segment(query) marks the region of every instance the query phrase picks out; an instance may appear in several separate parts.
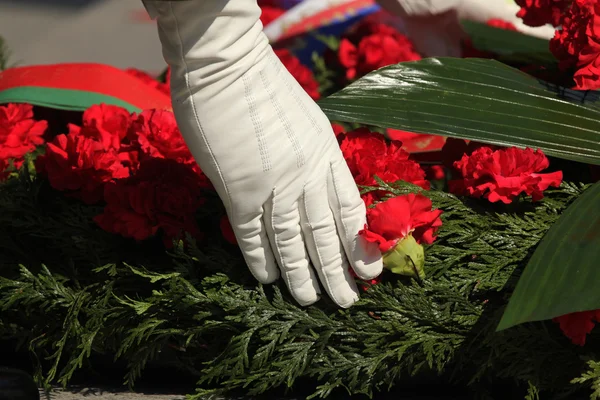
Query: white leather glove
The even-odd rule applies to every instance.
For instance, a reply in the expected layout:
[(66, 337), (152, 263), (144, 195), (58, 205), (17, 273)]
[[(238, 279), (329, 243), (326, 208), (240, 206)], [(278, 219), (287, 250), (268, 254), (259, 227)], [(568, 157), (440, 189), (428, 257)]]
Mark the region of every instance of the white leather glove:
[(513, 23), (520, 32), (549, 40), (554, 36), (554, 28), (550, 26), (532, 28), (523, 24), (522, 20), (515, 16), (520, 8), (514, 1), (510, 0), (378, 0), (381, 6), (387, 10), (401, 17), (404, 23), (407, 36), (412, 40), (417, 50), (426, 56), (433, 57), (448, 56), (461, 57), (461, 40), (464, 34), (460, 25), (460, 20), (469, 20), (484, 23), (491, 19), (501, 19)]
[(150, 13), (157, 16), (159, 33), (165, 59), (172, 69), (171, 84), (173, 110), (180, 129), (194, 157), (213, 184), (224, 203), (235, 234), (250, 270), (261, 283), (272, 283), (281, 275), (295, 299), (303, 306), (319, 300), (319, 280), (334, 302), (343, 307), (350, 307), (358, 298), (358, 290), (349, 270), (350, 264), (357, 275), (365, 279), (376, 277), (382, 270), (381, 256), (376, 246), (367, 245), (356, 233), (364, 227), (366, 210), (352, 176), (342, 155), (328, 119), (288, 72), (275, 55), (262, 31), (259, 8), (255, 0), (208, 0), (166, 1), (146, 0)]

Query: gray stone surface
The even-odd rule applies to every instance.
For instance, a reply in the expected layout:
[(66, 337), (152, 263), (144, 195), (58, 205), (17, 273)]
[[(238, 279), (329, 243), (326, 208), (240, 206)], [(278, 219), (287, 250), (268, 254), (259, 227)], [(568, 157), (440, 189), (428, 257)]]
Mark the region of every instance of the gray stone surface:
[(34, 2), (30, 0), (0, 0), (0, 36), (4, 37), (13, 54), (11, 61), (23, 65), (46, 64), (69, 62), (96, 62), (108, 64), (121, 68), (134, 67), (154, 72), (161, 72), (165, 66), (154, 21), (146, 19), (145, 11), (140, 0), (99, 0), (95, 1), (73, 0), (47, 0)]

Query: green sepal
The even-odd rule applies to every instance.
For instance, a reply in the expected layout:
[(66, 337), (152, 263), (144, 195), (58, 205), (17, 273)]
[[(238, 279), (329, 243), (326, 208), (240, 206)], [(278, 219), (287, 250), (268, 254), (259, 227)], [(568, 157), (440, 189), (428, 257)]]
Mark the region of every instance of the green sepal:
[(424, 264), (424, 247), (417, 243), (411, 233), (398, 242), (395, 247), (383, 255), (383, 262), (385, 267), (393, 273), (418, 279), (425, 279)]

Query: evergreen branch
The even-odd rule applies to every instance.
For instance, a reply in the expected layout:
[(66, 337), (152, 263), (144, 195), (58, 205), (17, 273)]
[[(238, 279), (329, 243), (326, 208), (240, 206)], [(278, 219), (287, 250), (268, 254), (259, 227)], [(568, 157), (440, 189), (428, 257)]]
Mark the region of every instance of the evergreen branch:
[[(563, 393), (590, 386), (598, 398), (600, 368), (593, 361), (587, 366), (552, 323), (525, 324), (499, 334), (494, 331), (521, 270), (542, 236), (586, 186), (568, 183), (548, 192), (541, 202), (520, 201), (509, 207), (484, 205), (484, 201), (464, 200), (443, 192), (423, 192), (443, 214), (437, 241), (426, 248), (426, 278), (421, 285), (386, 272), (382, 283), (369, 288), (354, 307), (341, 311), (325, 298), (314, 307), (298, 308), (282, 286), (256, 287), (237, 249), (226, 246), (216, 228), (202, 243), (188, 239), (166, 254), (151, 241), (142, 245), (104, 233), (91, 220), (98, 210), (78, 203), (52, 191), (45, 182), (24, 175), (0, 184), (0, 243), (2, 255), (0, 259), (0, 335), (5, 338), (23, 337), (37, 359), (51, 361), (45, 379), (66, 385), (75, 371), (92, 361), (94, 354), (111, 354), (129, 364), (125, 384), (133, 386), (149, 361), (171, 355), (169, 362), (198, 374), (200, 391), (189, 399), (198, 399), (207, 394), (242, 388), (252, 395), (278, 387), (293, 387), (300, 378), (310, 378), (319, 383), (312, 397), (324, 397), (337, 390), (370, 395), (377, 390), (385, 390), (406, 377), (444, 377), (476, 387), (490, 380), (509, 379), (518, 381), (531, 400), (541, 393)], [(199, 217), (204, 227), (217, 227), (223, 206), (214, 200)], [(386, 184), (379, 182), (377, 187), (362, 190), (384, 190), (394, 196), (422, 190), (404, 183)], [(570, 385), (573, 371), (584, 373)], [(597, 350), (590, 339), (589, 354)]]
[(579, 377), (572, 380), (572, 383), (583, 384), (591, 384), (592, 392), (590, 396), (590, 400), (596, 400), (600, 399), (600, 362), (591, 360), (587, 364), (589, 369), (585, 372)]

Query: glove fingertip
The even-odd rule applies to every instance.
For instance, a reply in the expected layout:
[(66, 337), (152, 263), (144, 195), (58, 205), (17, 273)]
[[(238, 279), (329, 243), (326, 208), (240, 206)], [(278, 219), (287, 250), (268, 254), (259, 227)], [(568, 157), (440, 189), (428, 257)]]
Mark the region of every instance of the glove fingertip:
[(257, 281), (263, 284), (271, 284), (278, 280), (280, 276), (279, 268), (278, 268), (273, 256), (266, 255), (264, 260), (261, 260), (261, 262), (257, 263), (248, 262), (249, 269)]
[(353, 269), (358, 277), (364, 280), (371, 280), (376, 278), (381, 275), (383, 269), (383, 265), (381, 261), (373, 263), (367, 265), (360, 263), (362, 262), (357, 262)]
[(381, 253), (377, 246), (372, 243), (366, 242), (361, 236), (357, 237), (355, 248), (352, 255), (352, 267), (357, 276), (362, 279), (367, 280), (373, 279), (379, 276), (383, 270), (383, 262)]
[(356, 295), (349, 297), (349, 298), (342, 302), (338, 302), (337, 304), (342, 308), (347, 309), (349, 308), (356, 303), (359, 299), (358, 295)]
[(319, 297), (321, 296), (317, 294), (313, 296), (304, 297), (300, 296), (295, 296), (295, 300), (297, 301), (300, 306), (304, 307), (309, 306), (319, 301), (321, 297)]

